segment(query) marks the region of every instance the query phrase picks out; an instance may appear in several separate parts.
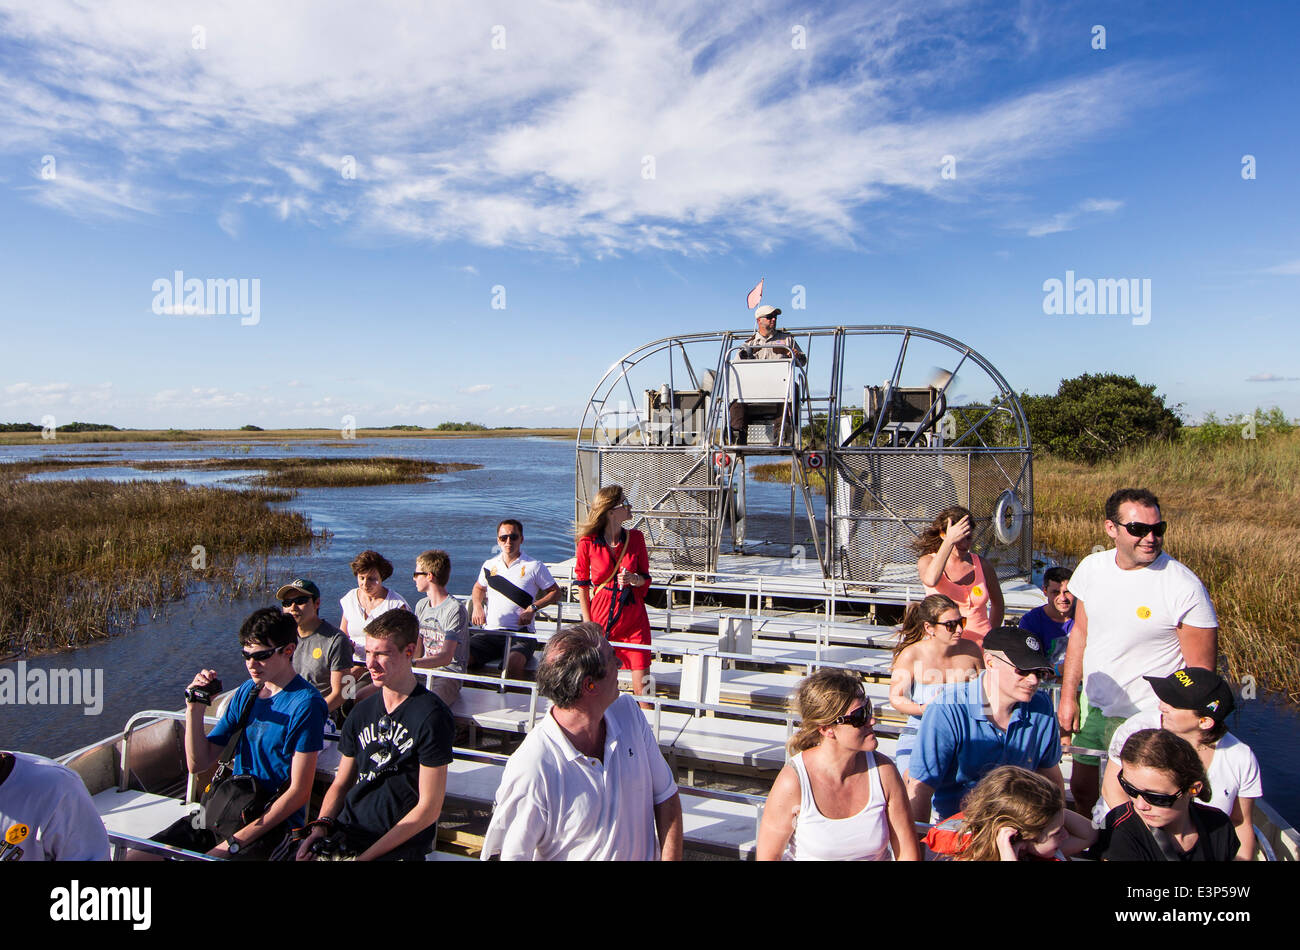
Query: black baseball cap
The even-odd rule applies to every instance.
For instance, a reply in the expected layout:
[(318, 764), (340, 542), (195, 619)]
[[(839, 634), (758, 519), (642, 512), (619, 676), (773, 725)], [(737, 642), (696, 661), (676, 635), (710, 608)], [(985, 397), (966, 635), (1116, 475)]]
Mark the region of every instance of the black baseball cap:
[(1144, 676), (1160, 700), (1175, 708), (1193, 710), (1203, 717), (1210, 717), (1220, 724), (1235, 708), (1235, 701), (1231, 690), (1226, 681), (1214, 671), (1196, 667), (1185, 667), (1165, 677)]
[(1051, 670), (1053, 666), (1048, 656), (1044, 651), (1042, 642), (1036, 634), (1022, 628), (1009, 626), (1003, 626), (990, 632), (984, 637), (983, 650), (1003, 653), (1012, 664), (1021, 669), (1040, 669)]

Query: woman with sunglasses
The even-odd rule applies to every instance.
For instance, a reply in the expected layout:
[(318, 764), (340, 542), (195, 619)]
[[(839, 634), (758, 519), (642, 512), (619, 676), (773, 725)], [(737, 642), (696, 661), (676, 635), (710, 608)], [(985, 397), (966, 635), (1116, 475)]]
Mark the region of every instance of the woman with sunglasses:
[(1217, 809), (1200, 803), (1211, 799), (1211, 787), (1200, 759), (1190, 743), (1169, 731), (1150, 729), (1137, 731), (1124, 742), (1117, 781), (1129, 801), (1110, 811), (1095, 852), (1105, 861), (1232, 861), (1240, 850), (1240, 842), (1229, 818)]
[(758, 836), (757, 855), (758, 860), (889, 860), (919, 860), (919, 849), (908, 807), (908, 798), (898, 771), (888, 757), (878, 752), (871, 706), (858, 675), (835, 669), (823, 669), (802, 680), (795, 692), (794, 707), (802, 722), (788, 744), (792, 757), (779, 774), (766, 801)]
[[(631, 518), (631, 506), (620, 486), (612, 485), (601, 488), (590, 507), (586, 521), (579, 526), (574, 576), (583, 620), (598, 623), (611, 642), (650, 645), (651, 629), (644, 603), (650, 581), (648, 554), (642, 532), (622, 525)], [(643, 696), (650, 662), (649, 650), (616, 648), (621, 666), (631, 671), (632, 692)]]
[(927, 594), (944, 594), (956, 603), (966, 621), (964, 637), (980, 645), (988, 632), (1003, 625), (1004, 603), (996, 570), (983, 558), (972, 551), (972, 517), (968, 510), (958, 505), (943, 510), (914, 543), (918, 555), (917, 570)]
[(893, 708), (909, 717), (901, 732), (895, 752), (896, 766), (906, 782), (908, 761), (926, 704), (947, 685), (975, 678), (984, 667), (982, 653), (974, 643), (961, 637), (965, 622), (955, 602), (943, 594), (932, 594), (920, 602), (909, 605), (905, 614), (899, 642), (895, 648), (890, 687), (890, 703)]

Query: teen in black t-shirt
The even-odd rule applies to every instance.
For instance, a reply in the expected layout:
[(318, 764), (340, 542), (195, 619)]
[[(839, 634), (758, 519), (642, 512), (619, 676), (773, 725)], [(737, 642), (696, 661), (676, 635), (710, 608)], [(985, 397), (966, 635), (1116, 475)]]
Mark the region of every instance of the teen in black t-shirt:
[(436, 821), (441, 810), (454, 733), (453, 717), (445, 703), (419, 683), (410, 667), (419, 630), (417, 618), (408, 611), (393, 610), (377, 616), (366, 628), (366, 662), (374, 684), (382, 688), (356, 705), (344, 724), (340, 738), (341, 759), (334, 781), (325, 796), (318, 819), (310, 824), (311, 832), (298, 851), (298, 860), (312, 860), (323, 847), (334, 856), (362, 860), (419, 860), (428, 852), (436, 836)]
[[(1230, 819), (1218, 809), (1195, 802), (1190, 803), (1189, 818), (1196, 831), (1195, 843), (1185, 852), (1161, 829), (1153, 830), (1147, 826), (1130, 802), (1113, 809), (1107, 816), (1105, 826), (1096, 849), (1104, 861), (1232, 861), (1241, 845)], [(1163, 843), (1157, 840), (1156, 834), (1165, 838)]]

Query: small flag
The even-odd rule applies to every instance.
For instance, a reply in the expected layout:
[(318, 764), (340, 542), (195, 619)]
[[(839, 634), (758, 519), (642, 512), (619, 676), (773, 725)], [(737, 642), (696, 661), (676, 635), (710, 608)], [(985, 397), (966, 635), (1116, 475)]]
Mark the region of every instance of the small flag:
[(747, 308), (753, 310), (761, 301), (762, 291), (765, 278), (760, 280), (757, 284), (749, 293), (747, 297)]

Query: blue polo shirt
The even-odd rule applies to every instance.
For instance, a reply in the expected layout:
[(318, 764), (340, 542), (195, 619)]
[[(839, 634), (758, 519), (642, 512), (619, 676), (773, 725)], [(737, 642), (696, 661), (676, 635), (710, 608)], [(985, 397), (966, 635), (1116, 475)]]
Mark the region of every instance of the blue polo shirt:
[(1028, 703), (1017, 703), (1005, 733), (985, 716), (984, 672), (976, 679), (948, 686), (926, 705), (909, 765), (909, 775), (934, 789), (933, 806), (941, 820), (960, 810), (962, 797), (987, 773), (999, 765), (1013, 765), (1036, 771), (1058, 764), (1062, 756), (1057, 721), (1048, 694), (1038, 691)]
[(1061, 622), (1054, 621), (1047, 615), (1044, 607), (1040, 606), (1033, 609), (1022, 616), (1019, 622), (1019, 627), (1028, 630), (1041, 638), (1046, 652), (1050, 652), (1053, 646), (1054, 641), (1061, 637), (1068, 637), (1073, 625), (1073, 618), (1068, 618)]

